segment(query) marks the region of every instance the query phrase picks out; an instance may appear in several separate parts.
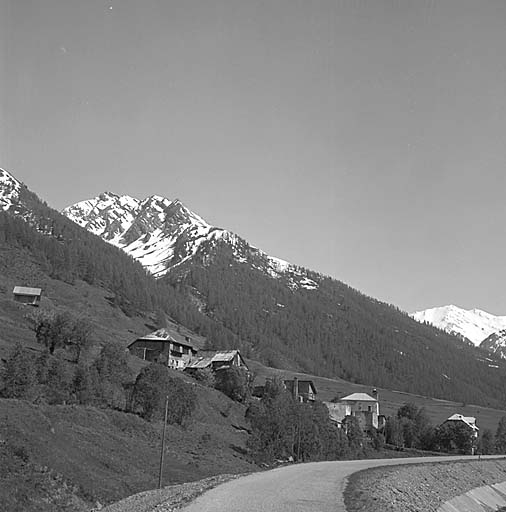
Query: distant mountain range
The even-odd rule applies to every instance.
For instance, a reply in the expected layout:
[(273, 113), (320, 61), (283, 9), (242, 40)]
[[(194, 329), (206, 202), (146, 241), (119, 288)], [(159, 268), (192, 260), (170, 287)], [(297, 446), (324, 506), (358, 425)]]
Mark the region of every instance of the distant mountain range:
[(424, 310), (416, 312), (411, 315), (414, 319), (420, 322), (426, 322), (449, 333), (460, 336), (467, 340), (473, 344), (493, 353), (506, 357), (506, 351), (503, 350), (506, 344), (506, 316), (496, 316), (479, 309), (466, 310), (453, 305), (448, 305)]
[(16, 269), (35, 263), (52, 278), (70, 283), (82, 281), (105, 290), (108, 302), (131, 317), (144, 316), (158, 317), (160, 312), (206, 339), (209, 347), (221, 349), (240, 348), (246, 356), (271, 366), (434, 397), (496, 406), (504, 404), (502, 377), (505, 365), (496, 358), (450, 334), (416, 321), (397, 308), (367, 296), (339, 281), (268, 255), (236, 234), (210, 225), (180, 202), (154, 196), (141, 200), (108, 192), (66, 208), (63, 215), (50, 208), (6, 170), (0, 174), (0, 241), (16, 252)]

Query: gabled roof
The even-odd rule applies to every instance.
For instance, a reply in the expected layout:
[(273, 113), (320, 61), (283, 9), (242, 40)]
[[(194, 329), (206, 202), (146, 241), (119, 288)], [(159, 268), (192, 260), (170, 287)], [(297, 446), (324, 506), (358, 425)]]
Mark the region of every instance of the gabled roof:
[(170, 330), (166, 328), (161, 328), (137, 339), (129, 345), (129, 347), (138, 341), (165, 342), (171, 342), (188, 347), (196, 351), (197, 350), (191, 342), (187, 341), (185, 337), (174, 330)]
[(377, 402), (377, 399), (376, 399), (365, 393), (354, 393), (339, 399), (339, 401), (368, 401)]
[(474, 417), (466, 417), (460, 414), (456, 413), (449, 417), (446, 421), (461, 421), (465, 423), (467, 425), (474, 430), (479, 430), (479, 429), (476, 425), (476, 418)]
[(206, 368), (212, 365), (212, 363), (219, 362), (226, 363), (232, 361), (237, 354), (241, 360), (246, 368), (247, 366), (238, 350), (231, 350), (229, 351), (201, 351), (199, 357), (187, 366), (187, 368), (196, 369), (201, 369)]
[(25, 287), (19, 286), (15, 286), (13, 290), (13, 294), (18, 295), (24, 295), (41, 296), (42, 290), (41, 288)]

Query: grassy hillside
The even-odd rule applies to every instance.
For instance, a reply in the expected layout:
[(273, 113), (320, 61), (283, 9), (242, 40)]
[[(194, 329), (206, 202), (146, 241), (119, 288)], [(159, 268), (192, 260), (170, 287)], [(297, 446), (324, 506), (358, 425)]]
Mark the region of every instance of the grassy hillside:
[[(393, 390), (378, 387), (380, 406), (380, 413), (387, 416), (396, 414), (399, 407), (408, 402), (414, 403), (419, 407), (425, 408), (432, 423), (437, 426), (454, 413), (458, 413), (468, 416), (473, 416), (477, 418), (477, 425), (481, 430), (490, 429), (495, 433), (499, 420), (506, 415), (506, 409), (501, 409), (435, 398)], [(371, 386), (362, 385), (339, 379), (333, 379), (287, 370), (281, 370), (263, 365), (255, 361), (248, 360), (248, 364), (255, 375), (255, 384), (260, 385), (264, 383), (267, 378), (280, 377), (284, 379), (291, 379), (295, 376), (301, 379), (310, 379), (315, 383), (318, 393), (318, 400), (329, 401), (338, 396), (342, 397), (355, 392), (371, 393)]]
[[(24, 401), (0, 399), (0, 460), (10, 460), (10, 467), (0, 465), (0, 502), (11, 499), (20, 509), (13, 506), (5, 510), (39, 511), (80, 510), (83, 503), (87, 506), (98, 501), (104, 505), (139, 491), (157, 487), (161, 432), (161, 423), (149, 423), (134, 415), (111, 410), (88, 407), (35, 405)], [(198, 405), (191, 419), (184, 427), (168, 425), (164, 474), (164, 484), (180, 483), (199, 479), (218, 474), (248, 472), (256, 469), (243, 456), (247, 435), (243, 407), (216, 391), (193, 382), (198, 389)], [(12, 481), (16, 481), (16, 498), (12, 498)], [(193, 381), (179, 373), (173, 372), (176, 377)]]

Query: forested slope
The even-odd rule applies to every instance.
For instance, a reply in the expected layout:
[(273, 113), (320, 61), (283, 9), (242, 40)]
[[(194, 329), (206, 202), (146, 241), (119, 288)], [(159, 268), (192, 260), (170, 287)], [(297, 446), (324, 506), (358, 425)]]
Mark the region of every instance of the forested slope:
[(214, 248), (214, 256), (179, 269), (166, 280), (186, 287), (198, 297), (210, 317), (241, 337), (251, 348), (251, 355), (271, 366), (301, 369), (305, 372), (437, 397), (496, 406), (504, 403), (505, 372), (503, 363), (491, 363), (484, 352), (464, 344), (456, 338), (432, 327), (418, 323), (396, 308), (366, 296), (342, 283), (315, 273), (309, 275), (318, 285), (317, 289), (292, 288), (282, 279), (272, 279), (249, 262), (239, 262), (226, 243)]

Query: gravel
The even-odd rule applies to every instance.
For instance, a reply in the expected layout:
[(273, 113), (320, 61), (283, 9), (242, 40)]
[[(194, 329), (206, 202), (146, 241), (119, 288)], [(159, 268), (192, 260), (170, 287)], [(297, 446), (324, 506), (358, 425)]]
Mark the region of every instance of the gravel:
[(476, 487), (506, 481), (506, 459), (499, 460), (426, 464), (410, 466), (370, 469), (353, 474), (349, 479), (345, 492), (345, 504), (348, 512), (425, 512), (436, 511), (441, 504)]
[(237, 475), (225, 474), (207, 478), (202, 480), (176, 485), (168, 486), (164, 488), (142, 492), (129, 497), (101, 509), (100, 512), (172, 512), (177, 510), (184, 506), (204, 492), (218, 485), (239, 477), (244, 475)]

